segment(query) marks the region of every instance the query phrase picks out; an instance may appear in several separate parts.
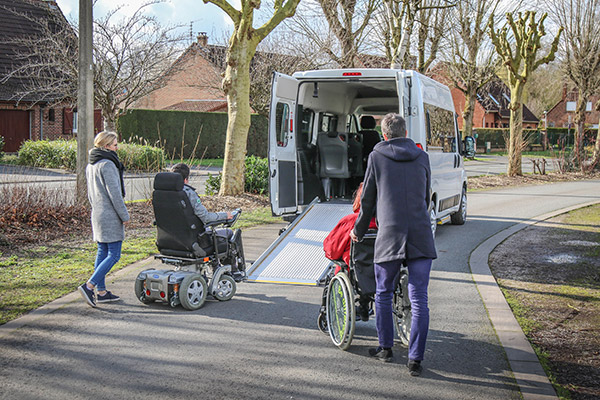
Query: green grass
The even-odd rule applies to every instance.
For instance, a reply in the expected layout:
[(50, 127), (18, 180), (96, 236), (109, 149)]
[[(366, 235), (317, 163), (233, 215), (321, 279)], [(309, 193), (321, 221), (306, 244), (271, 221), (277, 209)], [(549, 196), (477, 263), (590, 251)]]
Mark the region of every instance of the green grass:
[[(65, 295), (72, 292), (92, 275), (96, 251), (96, 244), (90, 241), (78, 244), (74, 240), (66, 239), (62, 245), (43, 245), (27, 251), (19, 256), (3, 257), (0, 252), (0, 325)], [(154, 229), (148, 229), (145, 233), (127, 236), (123, 244), (121, 259), (110, 272), (114, 272), (128, 265), (157, 253)], [(269, 223), (281, 222), (281, 218), (272, 217), (270, 207), (265, 207), (249, 212), (244, 212), (234, 228), (247, 228)]]

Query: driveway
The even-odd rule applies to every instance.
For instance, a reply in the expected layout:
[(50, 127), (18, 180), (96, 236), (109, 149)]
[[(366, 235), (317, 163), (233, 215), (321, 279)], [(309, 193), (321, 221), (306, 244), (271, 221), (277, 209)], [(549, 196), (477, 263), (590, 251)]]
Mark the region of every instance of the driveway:
[[(92, 309), (74, 293), (36, 313), (6, 325), (0, 331), (0, 399), (7, 399), (144, 399), (155, 398), (170, 399), (193, 398), (220, 399), (458, 399), (520, 399), (522, 390), (525, 398), (545, 398), (534, 384), (517, 386), (507, 360), (507, 351), (518, 356), (521, 349), (502, 347), (470, 272), (468, 260), (473, 249), (494, 234), (518, 223), (561, 208), (600, 200), (600, 181), (594, 180), (469, 193), (469, 218), (465, 226), (439, 226), (436, 241), (439, 258), (434, 262), (430, 288), (431, 323), (423, 375), (419, 378), (410, 377), (405, 367), (407, 350), (398, 345), (394, 347), (396, 363), (384, 364), (367, 357), (367, 349), (377, 343), (374, 322), (358, 323), (355, 338), (349, 351), (340, 351), (315, 327), (323, 288), (289, 285), (246, 283), (238, 285), (238, 294), (229, 302), (208, 301), (199, 311), (191, 312), (161, 304), (144, 305), (135, 299), (133, 289), (134, 276), (143, 268), (160, 266), (153, 261), (129, 267), (108, 279), (111, 288), (124, 300)], [(247, 259), (254, 259), (276, 238), (280, 224), (243, 231)]]

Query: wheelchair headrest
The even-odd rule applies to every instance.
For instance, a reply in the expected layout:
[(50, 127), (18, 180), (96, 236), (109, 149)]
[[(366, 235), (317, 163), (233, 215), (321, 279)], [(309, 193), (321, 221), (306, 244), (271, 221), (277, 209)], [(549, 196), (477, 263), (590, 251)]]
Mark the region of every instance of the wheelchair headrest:
[(373, 116), (363, 116), (360, 121), (361, 129), (367, 130), (371, 130), (375, 128), (376, 126), (376, 122)]
[(178, 173), (168, 172), (160, 172), (155, 176), (154, 183), (154, 190), (177, 191), (183, 190), (183, 186), (184, 182), (182, 175)]

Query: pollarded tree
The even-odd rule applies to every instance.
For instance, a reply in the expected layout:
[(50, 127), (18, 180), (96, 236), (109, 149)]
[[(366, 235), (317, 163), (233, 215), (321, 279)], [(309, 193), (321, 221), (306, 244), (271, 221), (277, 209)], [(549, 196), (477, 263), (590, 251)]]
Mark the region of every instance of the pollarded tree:
[(224, 159), (223, 174), (219, 195), (237, 195), (243, 193), (244, 187), (244, 168), (248, 133), (250, 125), (250, 66), (258, 45), (267, 35), (285, 19), (293, 16), (300, 0), (275, 0), (273, 7), (273, 13), (263, 25), (257, 29), (253, 28), (254, 18), (254, 12), (260, 8), (261, 0), (241, 0), (241, 6), (239, 10), (226, 0), (202, 0), (206, 3), (214, 4), (223, 10), (231, 19), (234, 25), (233, 32), (229, 40), (225, 75), (223, 79), (223, 89), (227, 97), (228, 111), (228, 121)]
[(583, 157), (583, 141), (585, 125), (586, 107), (590, 96), (597, 93), (600, 83), (600, 0), (554, 0), (553, 14), (558, 24), (564, 28), (564, 68), (566, 76), (572, 81), (578, 91), (574, 122), (577, 127), (574, 144), (574, 161), (583, 166), (581, 162)]
[(494, 16), (490, 15), (489, 24), (489, 33), (495, 48), (502, 61), (502, 66), (506, 71), (511, 94), (510, 105), (510, 130), (508, 162), (508, 168), (507, 172), (509, 176), (522, 175), (522, 161), (523, 129), (522, 125), (523, 113), (523, 98), (525, 89), (532, 72), (540, 66), (554, 60), (562, 29), (560, 28), (546, 56), (537, 59), (537, 54), (541, 47), (541, 40), (546, 34), (544, 24), (547, 14), (543, 15), (540, 19), (536, 21), (536, 12), (528, 11), (524, 13), (519, 12), (516, 21), (511, 13), (506, 14), (508, 26), (496, 30)]

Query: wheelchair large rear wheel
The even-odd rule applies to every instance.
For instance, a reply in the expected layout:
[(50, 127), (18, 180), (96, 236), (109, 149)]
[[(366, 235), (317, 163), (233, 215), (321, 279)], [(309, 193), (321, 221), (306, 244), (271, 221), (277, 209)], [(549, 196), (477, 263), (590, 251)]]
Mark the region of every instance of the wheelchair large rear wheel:
[(180, 301), (183, 307), (189, 310), (196, 310), (202, 307), (205, 301), (208, 291), (206, 282), (203, 276), (199, 274), (193, 274), (185, 277), (180, 285), (179, 294)]
[(393, 315), (395, 327), (398, 337), (403, 345), (409, 346), (411, 328), (412, 314), (411, 305), (408, 293), (408, 272), (403, 268), (400, 273), (400, 279), (394, 293), (393, 302)]
[(356, 313), (353, 289), (348, 276), (344, 273), (337, 273), (329, 283), (326, 306), (327, 322), (327, 327), (331, 338), (334, 344), (343, 350), (347, 350), (350, 346), (353, 338), (355, 327)]

